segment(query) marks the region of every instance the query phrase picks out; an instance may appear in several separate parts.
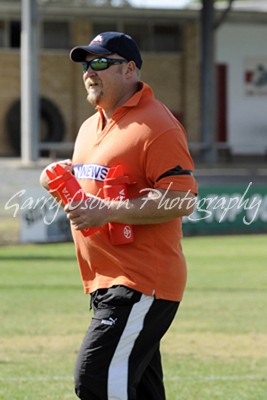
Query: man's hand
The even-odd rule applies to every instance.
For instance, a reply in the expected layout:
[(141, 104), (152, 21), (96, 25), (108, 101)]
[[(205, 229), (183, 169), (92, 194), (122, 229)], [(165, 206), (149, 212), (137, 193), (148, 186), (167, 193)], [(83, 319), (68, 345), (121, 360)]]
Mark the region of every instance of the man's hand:
[(67, 204), (64, 208), (65, 212), (67, 213), (67, 217), (70, 221), (74, 228), (77, 230), (105, 225), (109, 222), (109, 210), (107, 202), (98, 197), (92, 196), (85, 200), (77, 202), (71, 202)]
[(41, 186), (45, 188), (47, 190), (49, 190), (49, 186), (48, 185), (49, 179), (46, 173), (46, 170), (50, 170), (51, 172), (55, 173), (54, 168), (57, 165), (55, 164), (59, 164), (66, 169), (72, 171), (72, 161), (69, 159), (64, 160), (55, 162), (54, 162), (48, 165), (41, 173), (39, 181)]

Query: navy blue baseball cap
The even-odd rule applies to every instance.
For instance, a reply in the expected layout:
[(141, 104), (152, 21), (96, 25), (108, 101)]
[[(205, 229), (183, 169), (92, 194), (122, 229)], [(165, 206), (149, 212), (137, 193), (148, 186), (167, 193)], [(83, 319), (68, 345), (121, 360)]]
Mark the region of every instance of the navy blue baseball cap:
[(86, 46), (78, 46), (73, 48), (70, 53), (70, 57), (72, 61), (77, 62), (82, 62), (86, 60), (88, 53), (92, 54), (103, 55), (110, 55), (115, 53), (119, 55), (129, 61), (134, 61), (138, 69), (140, 69), (142, 65), (142, 59), (137, 45), (135, 41), (128, 35), (123, 33), (117, 32), (105, 32), (99, 34)]

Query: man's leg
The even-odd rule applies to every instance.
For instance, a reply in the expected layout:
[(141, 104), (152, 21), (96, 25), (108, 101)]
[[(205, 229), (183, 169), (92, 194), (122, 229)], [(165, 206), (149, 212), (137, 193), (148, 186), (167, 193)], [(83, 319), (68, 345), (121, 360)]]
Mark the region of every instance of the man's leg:
[[(165, 400), (159, 351), (159, 344), (160, 340), (170, 325), (178, 308), (178, 303), (159, 300), (155, 300), (153, 296), (147, 296), (122, 286), (99, 291), (94, 298), (94, 316), (84, 339), (77, 361), (75, 372), (75, 390), (78, 397), (82, 400), (139, 400), (140, 393), (140, 399), (153, 400)], [(154, 396), (149, 389), (151, 381), (157, 390), (157, 397), (147, 397), (147, 394)]]
[(178, 302), (154, 299), (153, 303), (144, 321), (144, 326), (135, 343), (129, 362), (129, 400), (165, 400), (165, 391), (163, 381), (163, 375), (160, 352), (159, 348), (161, 339), (169, 328), (175, 316), (179, 306)]
[[(115, 390), (112, 384), (112, 376), (114, 368), (114, 362), (118, 361), (114, 354), (120, 340), (124, 333), (130, 315), (133, 308), (140, 300), (142, 294), (131, 289), (121, 286), (117, 286), (109, 289), (102, 289), (96, 292), (92, 296), (92, 303), (94, 311), (94, 315), (91, 322), (80, 349), (75, 368), (75, 391), (78, 397), (82, 400), (103, 400), (112, 399), (112, 390)], [(125, 370), (123, 369), (119, 372), (121, 384), (125, 385), (125, 378), (127, 384), (127, 377), (125, 377)], [(131, 334), (128, 341), (128, 347), (133, 345)], [(127, 346), (124, 352), (126, 355)], [(123, 400), (127, 400), (127, 396)]]
[(137, 387), (137, 394), (136, 398), (139, 400), (148, 400), (165, 399), (165, 390), (163, 382), (163, 374), (161, 360), (160, 352), (158, 348), (155, 352), (149, 364), (143, 374), (142, 378)]

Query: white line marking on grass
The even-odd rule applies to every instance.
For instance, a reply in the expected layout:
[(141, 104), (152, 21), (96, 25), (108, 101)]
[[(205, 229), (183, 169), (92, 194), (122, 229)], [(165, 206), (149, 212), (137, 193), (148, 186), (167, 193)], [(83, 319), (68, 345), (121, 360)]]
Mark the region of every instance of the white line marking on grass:
[(30, 382), (34, 381), (38, 382), (57, 381), (73, 381), (74, 378), (70, 376), (33, 376), (29, 377), (0, 377), (0, 382)]
[(215, 380), (221, 381), (219, 380), (226, 381), (231, 381), (252, 380), (264, 380), (264, 382), (267, 378), (265, 376), (259, 375), (242, 375), (236, 376), (232, 375), (228, 376), (215, 375), (211, 375), (209, 376), (166, 376), (163, 380), (170, 381), (181, 380), (181, 381), (185, 380), (194, 381), (217, 381)]
[[(232, 381), (251, 380), (251, 381), (255, 380), (259, 380), (266, 381), (266, 376), (260, 375), (237, 375), (239, 376), (231, 375), (227, 376), (219, 375), (213, 375), (207, 376), (203, 375), (197, 376), (167, 376), (163, 379), (166, 381), (177, 381), (175, 380), (184, 381)], [(0, 377), (0, 382), (38, 382), (59, 381), (73, 381), (73, 377), (69, 376), (33, 376), (29, 377)]]

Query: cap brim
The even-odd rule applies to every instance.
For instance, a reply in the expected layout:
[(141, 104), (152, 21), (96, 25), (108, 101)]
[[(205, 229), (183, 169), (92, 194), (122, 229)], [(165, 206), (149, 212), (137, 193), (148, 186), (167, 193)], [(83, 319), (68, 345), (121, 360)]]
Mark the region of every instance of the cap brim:
[(108, 55), (112, 54), (112, 52), (100, 46), (96, 45), (91, 45), (93, 46), (81, 46), (73, 48), (70, 53), (70, 57), (72, 61), (77, 62), (82, 62), (86, 60), (86, 56), (89, 54), (102, 55)]

